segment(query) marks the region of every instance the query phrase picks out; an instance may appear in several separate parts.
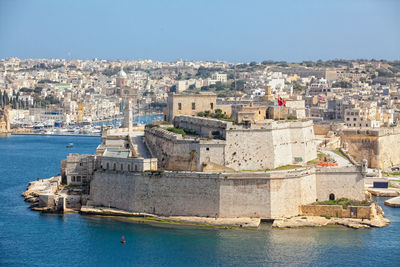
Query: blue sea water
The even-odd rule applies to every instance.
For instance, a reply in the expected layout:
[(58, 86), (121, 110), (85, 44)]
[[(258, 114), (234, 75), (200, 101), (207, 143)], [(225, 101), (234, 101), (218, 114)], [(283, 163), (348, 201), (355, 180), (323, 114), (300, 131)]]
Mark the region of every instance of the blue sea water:
[[(267, 224), (262, 230), (197, 228), (184, 226), (154, 225), (126, 222), (108, 218), (81, 216), (77, 214), (55, 215), (30, 211), (20, 195), (25, 189), (29, 181), (39, 178), (46, 178), (59, 173), (61, 160), (69, 153), (94, 153), (100, 139), (96, 137), (14, 136), (7, 138), (0, 138), (0, 266), (184, 266), (363, 266), (400, 266), (400, 209), (395, 209), (384, 206), (381, 199), (378, 199), (391, 223), (389, 227), (360, 230), (344, 228), (310, 228), (287, 230), (271, 230)], [(123, 234), (128, 243), (122, 245), (119, 240)], [(64, 147), (71, 142), (76, 145), (72, 148)]]
[[(150, 124), (154, 121), (164, 120), (164, 116), (162, 114), (158, 114), (156, 115), (137, 115), (133, 117), (133, 123), (142, 124)], [(122, 124), (123, 121), (121, 120), (108, 120), (110, 121), (106, 121), (93, 123), (93, 125), (112, 125), (117, 126), (118, 124)]]

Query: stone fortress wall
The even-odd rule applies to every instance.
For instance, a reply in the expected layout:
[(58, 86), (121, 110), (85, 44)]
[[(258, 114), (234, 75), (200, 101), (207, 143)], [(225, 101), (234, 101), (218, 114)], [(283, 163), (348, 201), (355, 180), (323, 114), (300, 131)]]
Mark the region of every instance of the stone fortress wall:
[(183, 138), (182, 135), (171, 132), (161, 127), (146, 127), (145, 132), (145, 141), (148, 148), (153, 157), (158, 159), (158, 168), (165, 170), (176, 170), (183, 171), (187, 170), (192, 171), (202, 171), (202, 162), (206, 161), (207, 159), (217, 164), (222, 165), (224, 164), (223, 156), (223, 150), (225, 143), (223, 140), (201, 140), (198, 138)]
[(370, 129), (345, 129), (340, 132), (342, 147), (346, 142), (348, 152), (356, 161), (360, 162), (364, 159), (367, 159), (370, 168), (390, 168), (396, 166), (400, 166), (400, 149), (397, 148), (400, 147), (400, 128), (392, 128)]
[(271, 121), (270, 123), (260, 124), (254, 124), (247, 128), (240, 125), (236, 125), (226, 133), (226, 140), (227, 144), (225, 152), (225, 165), (236, 170), (254, 170), (273, 169), (280, 166), (298, 163), (304, 163), (317, 157), (316, 148), (314, 141), (313, 125), (312, 121), (280, 122)]
[[(165, 216), (191, 216), (228, 218), (239, 217), (250, 217), (270, 219), (288, 216), (293, 216), (299, 214), (299, 207), (317, 201), (328, 200), (330, 194), (335, 194), (336, 198), (344, 197), (361, 200), (365, 198), (363, 188), (363, 177), (358, 167), (336, 168), (317, 168), (312, 167), (286, 171), (243, 173), (218, 173), (157, 171), (137, 172), (117, 171), (100, 169), (96, 170), (90, 186), (90, 200), (93, 205), (111, 207), (134, 212), (150, 213)], [(344, 183), (337, 180), (342, 177), (351, 181)], [(330, 186), (321, 186), (322, 183), (329, 183)]]
[(282, 122), (268, 121), (261, 123), (249, 125), (235, 125), (231, 122), (213, 119), (182, 115), (174, 117), (174, 127), (195, 130), (198, 136), (184, 138), (180, 135), (172, 133), (160, 127), (146, 127), (145, 132), (146, 143), (153, 156), (158, 159), (160, 169), (173, 170), (194, 170), (201, 171), (203, 166), (210, 163), (216, 164), (236, 170), (258, 170), (273, 169), (280, 166), (307, 162), (317, 157), (314, 141), (313, 125), (311, 121)]

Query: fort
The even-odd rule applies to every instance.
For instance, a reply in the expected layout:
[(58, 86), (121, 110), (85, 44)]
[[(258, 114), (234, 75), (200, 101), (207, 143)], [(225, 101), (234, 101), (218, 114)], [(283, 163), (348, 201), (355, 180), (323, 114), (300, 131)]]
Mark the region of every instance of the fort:
[[(42, 208), (51, 207), (64, 210), (81, 206), (81, 210), (100, 213), (102, 209), (112, 209), (114, 213), (171, 217), (202, 218), (206, 220), (236, 220), (243, 221), (250, 220), (272, 220), (290, 217), (315, 209), (305, 207), (312, 203), (343, 198), (366, 201), (364, 181), (367, 171), (367, 161), (363, 159), (361, 165), (321, 167), (315, 164), (317, 155), (313, 124), (312, 120), (274, 120), (270, 119), (235, 121), (194, 116), (190, 108), (186, 113), (176, 114), (172, 111), (167, 111), (167, 121), (154, 123), (144, 127), (132, 126), (130, 116), (131, 112), (125, 112), (125, 128), (111, 129), (102, 128), (102, 138), (95, 155), (85, 155), (71, 154), (62, 161), (60, 183), (69, 185), (74, 188), (63, 187), (61, 193), (55, 190), (55, 196), (42, 198)], [(194, 108), (202, 105), (198, 101), (205, 98), (203, 105), (214, 106), (209, 103), (214, 96), (202, 96), (184, 97), (186, 102), (195, 103)], [(70, 192), (75, 192), (72, 198)]]

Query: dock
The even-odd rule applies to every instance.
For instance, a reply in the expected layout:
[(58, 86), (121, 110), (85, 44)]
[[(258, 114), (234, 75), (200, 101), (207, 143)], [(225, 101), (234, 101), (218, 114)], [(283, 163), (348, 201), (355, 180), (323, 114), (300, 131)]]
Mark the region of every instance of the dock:
[(384, 204), (387, 206), (395, 208), (400, 208), (400, 196), (396, 197), (395, 197), (385, 201)]

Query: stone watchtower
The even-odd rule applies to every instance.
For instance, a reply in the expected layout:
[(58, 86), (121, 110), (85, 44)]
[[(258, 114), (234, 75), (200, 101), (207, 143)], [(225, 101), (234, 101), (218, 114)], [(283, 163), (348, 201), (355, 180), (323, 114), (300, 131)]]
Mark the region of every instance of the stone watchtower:
[(274, 94), (273, 96), (271, 86), (267, 85), (265, 88), (265, 94), (261, 99), (264, 101), (273, 101), (274, 99)]

